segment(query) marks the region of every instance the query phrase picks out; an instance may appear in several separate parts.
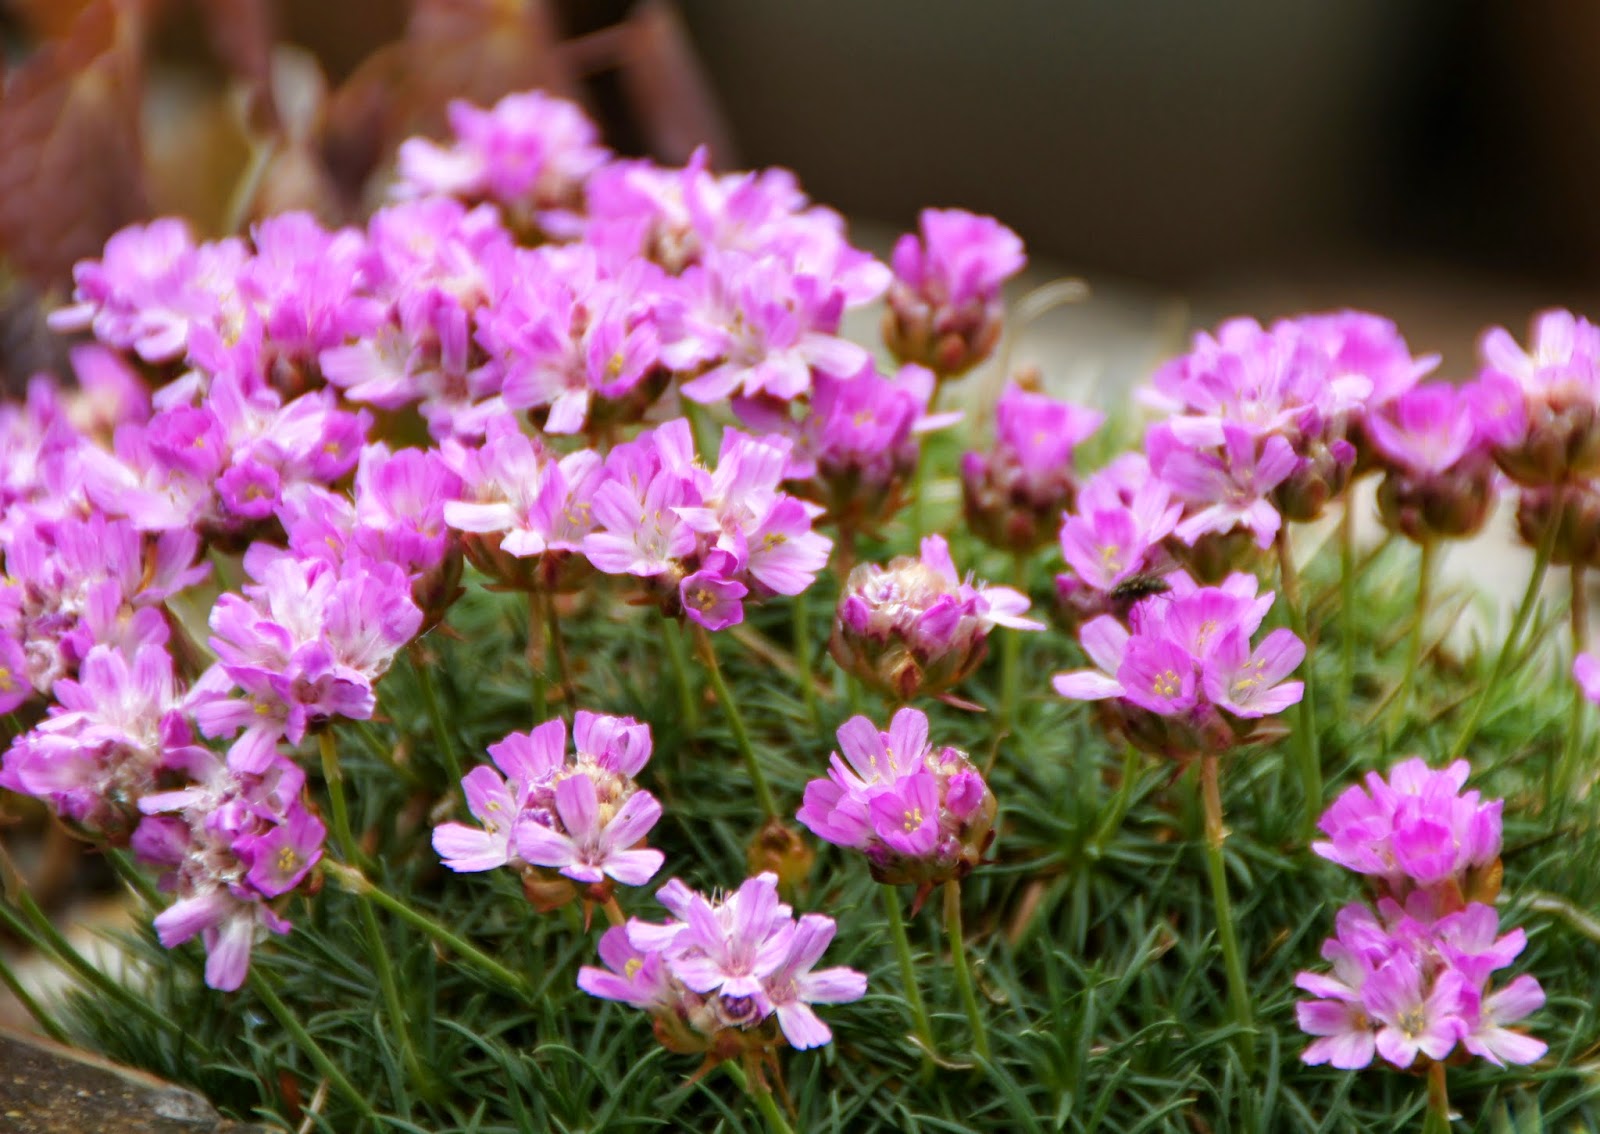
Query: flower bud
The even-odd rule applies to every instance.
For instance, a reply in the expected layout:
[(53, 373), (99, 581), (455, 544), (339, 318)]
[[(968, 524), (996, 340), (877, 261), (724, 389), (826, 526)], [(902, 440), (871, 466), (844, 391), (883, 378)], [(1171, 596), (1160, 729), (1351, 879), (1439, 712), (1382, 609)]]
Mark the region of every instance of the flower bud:
[(1592, 481), (1582, 481), (1556, 487), (1523, 488), (1519, 495), (1516, 517), (1519, 535), (1530, 547), (1540, 547), (1557, 500), (1564, 499), (1559, 526), (1551, 554), (1551, 562), (1561, 565), (1600, 565), (1600, 493)]
[(1420, 544), (1436, 538), (1464, 538), (1475, 534), (1485, 522), (1493, 504), (1495, 472), (1491, 463), (1480, 458), (1463, 462), (1444, 473), (1411, 472), (1393, 467), (1380, 482), (1377, 494), (1379, 512), (1385, 526)]

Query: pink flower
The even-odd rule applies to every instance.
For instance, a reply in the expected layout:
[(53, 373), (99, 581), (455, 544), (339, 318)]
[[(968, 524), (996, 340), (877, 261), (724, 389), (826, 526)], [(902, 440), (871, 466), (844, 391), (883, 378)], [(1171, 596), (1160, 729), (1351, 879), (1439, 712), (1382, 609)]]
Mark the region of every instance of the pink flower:
[(1203, 681), (1206, 696), (1214, 704), (1241, 718), (1254, 718), (1281, 712), (1302, 699), (1304, 687), (1301, 681), (1286, 682), (1281, 680), (1300, 666), (1306, 654), (1305, 644), (1288, 629), (1280, 629), (1269, 633), (1252, 653), (1249, 647), (1248, 634), (1236, 627), (1222, 635), (1204, 664)]
[(786, 957), (767, 980), (765, 989), (784, 1036), (795, 1049), (804, 1050), (831, 1042), (832, 1033), (811, 1008), (811, 1003), (834, 1004), (852, 1002), (866, 995), (867, 977), (861, 973), (841, 966), (814, 972), (813, 968), (835, 935), (836, 927), (834, 919), (818, 914), (805, 914), (800, 917)]
[(1410, 958), (1400, 953), (1372, 973), (1362, 990), (1362, 1007), (1379, 1026), (1375, 1039), (1376, 1052), (1399, 1069), (1409, 1067), (1419, 1052), (1434, 1060), (1443, 1060), (1464, 1036), (1465, 982), (1459, 973), (1447, 970), (1439, 974), (1430, 988), (1425, 988), (1422, 969)]
[(299, 886), (320, 859), (326, 828), (301, 802), (305, 775), (285, 758), (276, 757), (256, 773), (241, 774), (231, 771), (207, 751), (189, 767), (196, 782), (189, 788), (146, 796), (139, 804), (146, 816), (133, 845), (149, 862), (164, 868), (163, 888), (175, 892), (178, 900), (155, 918), (154, 925), (162, 944), (170, 949), (199, 934), (208, 953), (205, 975), (207, 986), (227, 992), (240, 988), (247, 976), (251, 950), (262, 930), (284, 935), (292, 927), (269, 903)]
[(1498, 858), (1501, 842), (1500, 801), (1482, 803), (1478, 791), (1460, 792), (1470, 769), (1462, 760), (1441, 771), (1430, 771), (1421, 759), (1413, 758), (1395, 766), (1388, 780), (1369, 772), (1366, 790), (1356, 785), (1341, 793), (1317, 824), (1330, 839), (1312, 844), (1314, 853), (1355, 871), (1379, 877), (1394, 896), (1402, 899), (1415, 886), (1428, 887), (1449, 879), (1460, 879), (1472, 868), (1488, 865)]
[(1199, 587), (1182, 571), (1166, 576), (1167, 591), (1142, 599), (1127, 612), (1128, 626), (1109, 613), (1089, 620), (1080, 628), (1080, 643), (1095, 668), (1055, 675), (1052, 684), (1060, 695), (1072, 700), (1111, 701), (1112, 722), (1143, 748), (1177, 756), (1235, 742), (1234, 732), (1218, 712), (1247, 720), (1277, 713), (1301, 699), (1303, 683), (1282, 681), (1304, 659), (1304, 645), (1289, 630), (1272, 631), (1253, 652), (1249, 643), (1271, 606), (1273, 594), (1258, 595), (1256, 578), (1238, 572), (1218, 587)]
[(869, 360), (865, 349), (837, 335), (845, 303), (844, 292), (817, 277), (799, 272), (776, 257), (757, 259), (736, 252), (725, 252), (684, 274), (684, 303), (674, 316), (663, 313), (664, 362), (683, 373), (706, 367), (680, 387), (685, 396), (706, 404), (731, 396), (750, 397), (764, 395), (787, 402), (810, 392), (814, 370), (839, 376), (856, 375)]
[(520, 858), (535, 865), (559, 869), (560, 873), (583, 883), (600, 883), (606, 875), (628, 885), (642, 885), (655, 875), (665, 859), (661, 850), (633, 848), (659, 820), (662, 806), (647, 792), (633, 791), (609, 818), (603, 818), (595, 782), (580, 773), (563, 779), (555, 786), (554, 803), (559, 826), (541, 822), (529, 816), (520, 817), (512, 834)]
[(1281, 516), (1268, 497), (1271, 492), (1300, 467), (1301, 461), (1287, 440), (1275, 433), (1260, 441), (1245, 428), (1230, 422), (1220, 425), (1221, 441), (1217, 449), (1188, 447), (1169, 426), (1154, 426), (1146, 439), (1152, 470), (1175, 494), (1187, 502), (1193, 511), (1175, 528), (1179, 538), (1190, 544), (1206, 533), (1225, 533), (1240, 527), (1251, 531), (1260, 547), (1270, 547), (1281, 523)]
[(515, 215), (524, 216), (574, 203), (586, 178), (606, 161), (609, 153), (599, 144), (599, 132), (576, 104), (535, 91), (504, 96), (492, 109), (483, 110), (463, 100), (453, 100), (447, 110), (455, 143), (445, 147), (419, 137), (403, 141), (399, 150), (400, 180), (394, 193), (400, 197), (448, 194), (472, 200), (489, 199), (513, 209)]
[(1545, 995), (1537, 980), (1523, 973), (1504, 987), (1486, 996), (1471, 998), (1467, 1015), (1468, 1029), (1462, 1037), (1463, 1047), (1497, 1065), (1534, 1063), (1548, 1051), (1547, 1043), (1502, 1026), (1521, 1020), (1543, 1006)]
[(994, 297), (1003, 283), (1022, 269), (1026, 261), (1022, 242), (1016, 234), (992, 218), (956, 209), (925, 209), (919, 217), (920, 235), (903, 235), (895, 246), (892, 265), (897, 280), (932, 307), (957, 309), (976, 301), (985, 302)]
[(999, 338), (1002, 316), (1000, 288), (1004, 281), (1019, 272), (1026, 262), (1022, 243), (1016, 234), (993, 219), (960, 210), (927, 210), (919, 217), (920, 233), (901, 236), (893, 252), (894, 280), (890, 288), (883, 334), (888, 347), (902, 362), (921, 363), (943, 378), (962, 374), (991, 354)]

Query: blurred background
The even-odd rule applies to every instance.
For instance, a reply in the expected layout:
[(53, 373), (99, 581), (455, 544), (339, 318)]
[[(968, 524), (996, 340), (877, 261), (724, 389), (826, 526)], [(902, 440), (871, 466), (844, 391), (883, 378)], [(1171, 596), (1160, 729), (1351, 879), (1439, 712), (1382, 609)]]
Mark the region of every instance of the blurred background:
[[(1262, 0), (1196, 5), (1163, 0), (1016, 0), (983, 6), (960, 0), (333, 0), (3, 0), (6, 83), (0, 103), (0, 244), (10, 275), (34, 295), (63, 285), (69, 266), (123, 222), (164, 211), (189, 214), (208, 233), (286, 206), (310, 207), (332, 220), (360, 216), (399, 137), (438, 130), (449, 97), (490, 100), (536, 83), (582, 98), (618, 149), (678, 162), (705, 140), (723, 168), (782, 163), (797, 170), (812, 195), (866, 224), (864, 242), (889, 239), (925, 205), (958, 205), (995, 214), (1022, 233), (1044, 275), (1081, 273), (1113, 304), (1061, 316), (1070, 324), (1124, 321), (1146, 335), (1244, 310), (1264, 317), (1309, 308), (1356, 305), (1392, 314), (1420, 348), (1446, 351), (1446, 370), (1466, 371), (1477, 328), (1488, 321), (1521, 327), (1540, 305), (1587, 306), (1600, 257), (1600, 212), (1591, 204), (1600, 164), (1600, 6), (1560, 0), (1426, 0), (1289, 5)], [(13, 335), (5, 369), (31, 367), (40, 344)]]

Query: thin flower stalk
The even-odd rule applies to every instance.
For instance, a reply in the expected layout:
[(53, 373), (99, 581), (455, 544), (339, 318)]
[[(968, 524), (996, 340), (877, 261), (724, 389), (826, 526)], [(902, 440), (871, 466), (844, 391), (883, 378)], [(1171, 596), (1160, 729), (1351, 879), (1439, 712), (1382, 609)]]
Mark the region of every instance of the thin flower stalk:
[(1539, 597), (1560, 530), (1564, 508), (1559, 499), (1553, 508), (1536, 552), (1528, 584), (1488, 679), (1475, 699), (1467, 719), (1451, 748), (1448, 759), (1453, 761), (1461, 757), (1475, 736), (1483, 715), (1492, 701), (1517, 651), (1517, 647)]
[(719, 665), (713, 643), (708, 632), (701, 628), (697, 628), (700, 651), (705, 662), (718, 701), (722, 705), (736, 744), (744, 761), (765, 820), (773, 820), (778, 814), (776, 802), (758, 759), (750, 736), (736, 701), (729, 690)]
[[(1314, 667), (1309, 656), (1303, 672), (1304, 692), (1299, 704), (1299, 726), (1295, 731), (1295, 740), (1305, 806), (1303, 826), (1308, 835), (1314, 828), (1322, 806), (1322, 775), (1314, 703)], [(1300, 585), (1287, 526), (1279, 528), (1275, 539), (1281, 585), (1292, 632), (1310, 648), (1311, 640), (1308, 634)]]
[(1200, 760), (1200, 790), (1205, 829), (1204, 844), (1218, 935), (1226, 972), (1230, 1013), (1240, 1031), (1238, 1048), (1247, 1070), (1253, 1069), (1255, 1055), (1252, 1012), (1242, 956), (1237, 938), (1228, 888), (1223, 850), (1226, 837), (1220, 794), (1219, 760), (1215, 755), (1206, 754)]
[(952, 967), (958, 992), (969, 1021), (976, 1053), (983, 1062), (989, 1063), (991, 1055), (986, 1023), (978, 1001), (966, 954), (963, 934), (959, 880), (952, 878), (944, 886), (944, 905), (945, 929), (951, 951)]
[(899, 903), (898, 887), (886, 884), (882, 889), (889, 932), (899, 966), (906, 1004), (911, 1012), (915, 1033), (927, 1058), (938, 1054), (926, 1008), (917, 977), (917, 972)]

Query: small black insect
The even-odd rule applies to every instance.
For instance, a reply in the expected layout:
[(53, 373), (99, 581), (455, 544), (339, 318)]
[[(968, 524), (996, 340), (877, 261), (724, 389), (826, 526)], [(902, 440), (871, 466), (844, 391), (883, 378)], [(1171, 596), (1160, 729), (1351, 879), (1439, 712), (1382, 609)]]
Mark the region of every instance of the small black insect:
[(1110, 597), (1113, 608), (1119, 615), (1125, 616), (1134, 605), (1145, 598), (1166, 593), (1171, 590), (1171, 584), (1159, 576), (1146, 574), (1131, 576), (1118, 584), (1110, 590)]

